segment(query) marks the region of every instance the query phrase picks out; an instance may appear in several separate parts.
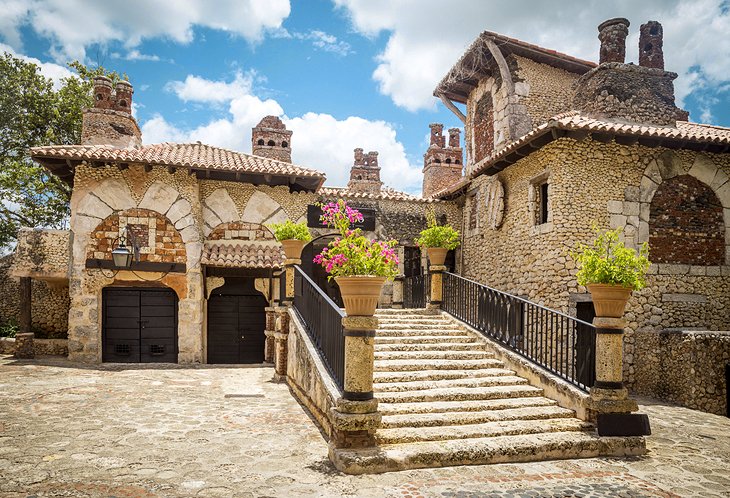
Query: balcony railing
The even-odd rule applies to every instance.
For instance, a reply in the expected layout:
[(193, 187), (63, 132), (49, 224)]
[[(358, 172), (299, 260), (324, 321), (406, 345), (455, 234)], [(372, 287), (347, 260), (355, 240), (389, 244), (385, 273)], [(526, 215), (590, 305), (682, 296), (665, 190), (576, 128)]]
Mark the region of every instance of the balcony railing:
[(596, 331), (593, 325), (562, 313), (447, 272), (443, 274), (443, 298), (442, 309), (507, 348), (564, 379), (585, 392), (593, 385), (595, 378), (595, 349)]
[(404, 278), (403, 283), (403, 308), (425, 308), (427, 301), (429, 279), (427, 274), (419, 274), (414, 276)]
[(293, 306), (304, 324), (308, 335), (317, 348), (324, 363), (341, 391), (343, 390), (344, 380), (344, 348), (345, 344), (342, 323), (342, 319), (346, 314), (326, 295), (300, 267), (296, 265), (294, 274), (295, 292)]

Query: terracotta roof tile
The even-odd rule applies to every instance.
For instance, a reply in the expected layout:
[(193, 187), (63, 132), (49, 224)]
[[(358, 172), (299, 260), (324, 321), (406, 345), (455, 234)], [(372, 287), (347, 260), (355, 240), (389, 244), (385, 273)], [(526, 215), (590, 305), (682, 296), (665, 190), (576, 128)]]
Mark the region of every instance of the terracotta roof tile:
[(424, 198), (399, 191), (386, 187), (377, 193), (364, 192), (354, 191), (344, 187), (321, 187), (317, 193), (326, 197), (345, 197), (355, 199), (390, 200), (408, 201), (429, 203), (438, 202), (438, 199)]
[(269, 244), (257, 242), (243, 243), (244, 242), (228, 243), (218, 243), (206, 242), (200, 263), (210, 266), (221, 267), (244, 268), (270, 268), (274, 269), (281, 268), (285, 258), (281, 247), (278, 243), (274, 244)]
[(140, 146), (139, 148), (120, 148), (97, 145), (56, 145), (31, 148), (31, 156), (35, 159), (50, 158), (80, 160), (137, 163), (203, 170), (297, 176), (304, 177), (325, 178), (325, 174), (319, 171), (276, 160), (229, 150), (200, 143), (160, 143)]

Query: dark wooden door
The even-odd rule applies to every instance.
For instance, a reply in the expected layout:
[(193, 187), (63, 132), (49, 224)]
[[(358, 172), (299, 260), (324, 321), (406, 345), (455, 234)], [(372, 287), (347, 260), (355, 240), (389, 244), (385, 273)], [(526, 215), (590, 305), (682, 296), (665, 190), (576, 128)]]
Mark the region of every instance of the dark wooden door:
[(262, 363), (264, 359), (265, 329), (265, 309), (267, 302), (265, 298), (253, 288), (253, 278), (249, 279), (227, 279), (226, 285), (215, 291), (208, 301), (208, 316), (207, 349), (208, 363), (219, 364)]
[(103, 302), (102, 333), (103, 337), (102, 358), (104, 362), (126, 362), (131, 363), (162, 362), (177, 363), (177, 297), (174, 291), (167, 289), (109, 288), (103, 290)]

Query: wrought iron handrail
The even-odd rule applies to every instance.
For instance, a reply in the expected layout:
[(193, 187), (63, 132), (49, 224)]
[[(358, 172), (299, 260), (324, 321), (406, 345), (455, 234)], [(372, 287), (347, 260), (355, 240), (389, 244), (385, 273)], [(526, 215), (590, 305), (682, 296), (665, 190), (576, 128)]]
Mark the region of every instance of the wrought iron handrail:
[(295, 266), (294, 277), (295, 290), (293, 303), (294, 309), (301, 319), (310, 338), (314, 343), (325, 365), (334, 379), (338, 387), (342, 392), (344, 384), (344, 350), (345, 344), (342, 323), (342, 318), (346, 315), (332, 300), (299, 266)]
[(427, 274), (419, 274), (403, 278), (403, 308), (425, 308), (427, 301), (429, 279)]
[(571, 316), (446, 271), (443, 275), (443, 310), (523, 357), (557, 375), (584, 391), (588, 391), (595, 381), (595, 345), (596, 333), (595, 326)]

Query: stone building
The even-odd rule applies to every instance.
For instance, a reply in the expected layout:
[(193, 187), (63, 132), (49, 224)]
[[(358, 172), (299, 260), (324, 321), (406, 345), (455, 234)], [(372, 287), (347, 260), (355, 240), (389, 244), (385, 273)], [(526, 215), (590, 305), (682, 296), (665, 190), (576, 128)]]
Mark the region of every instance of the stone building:
[[(115, 361), (127, 362), (234, 363), (262, 362), (264, 355), (265, 308), (278, 302), (283, 253), (266, 225), (288, 219), (302, 221), (317, 210), (316, 203), (342, 198), (367, 212), (373, 226), (367, 228), (367, 235), (398, 239), (401, 253), (413, 258), (415, 237), (424, 225), (427, 208), (443, 219), (458, 225), (461, 213), (453, 203), (413, 196), (381, 186), (376, 152), (357, 150), (348, 188), (324, 188), (325, 174), (290, 163), (292, 134), (276, 116), (266, 116), (252, 131), (253, 154), (245, 154), (197, 143), (143, 144), (140, 129), (131, 114), (132, 85), (122, 81), (114, 89), (108, 79), (101, 77), (94, 80), (95, 107), (84, 112), (81, 145), (33, 148), (32, 157), (72, 187), (70, 232), (24, 231), (4, 283), (10, 289), (18, 278), (35, 281), (33, 294), (25, 297), (35, 325), (50, 307), (52, 317), (63, 316), (50, 328), (67, 325), (69, 358), (86, 362)], [(130, 270), (119, 270), (112, 262), (112, 251), (123, 244), (136, 254)], [(311, 225), (320, 245), (326, 243), (328, 230), (318, 225), (316, 215)], [(22, 299), (1, 309), (6, 320), (23, 306)], [(382, 295), (382, 305), (389, 306), (393, 300), (391, 285)], [(52, 301), (44, 298), (51, 283), (60, 297)], [(39, 291), (38, 282), (47, 282)]]
[[(631, 389), (716, 413), (727, 413), (726, 365), (730, 362), (730, 334), (730, 306), (730, 129), (687, 122), (688, 113), (675, 105), (673, 81), (678, 74), (663, 70), (662, 26), (652, 21), (640, 27), (639, 65), (624, 63), (629, 21), (615, 18), (599, 25), (600, 65), (489, 32), (483, 32), (442, 80), (434, 92), (465, 124), (467, 162), (464, 177), (433, 195), (437, 198), (455, 200), (463, 209), (463, 241), (460, 265), (467, 277), (589, 321), (594, 317), (589, 293), (575, 280), (576, 266), (568, 253), (594, 236), (592, 226), (620, 228), (629, 247), (650, 243), (652, 264), (647, 288), (634, 293), (626, 313), (624, 380)], [(465, 115), (453, 102), (467, 106)]]

